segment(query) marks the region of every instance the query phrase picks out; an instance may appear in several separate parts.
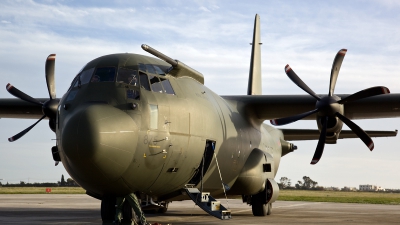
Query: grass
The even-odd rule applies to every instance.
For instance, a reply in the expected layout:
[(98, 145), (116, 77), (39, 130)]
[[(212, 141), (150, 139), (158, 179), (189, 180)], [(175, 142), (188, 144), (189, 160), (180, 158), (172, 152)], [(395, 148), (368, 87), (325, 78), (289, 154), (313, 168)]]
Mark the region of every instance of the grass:
[[(278, 200), (285, 201), (299, 201), (322, 202), (352, 203), (373, 204), (379, 204), (400, 205), (400, 193), (372, 192), (353, 192), (331, 191), (317, 191), (295, 190), (280, 190)], [(46, 187), (6, 187), (2, 186), (4, 187), (0, 187), (0, 194), (46, 194)], [(85, 189), (78, 187), (51, 187), (51, 194), (85, 194)]]
[(316, 191), (294, 190), (280, 190), (278, 200), (285, 201), (299, 201), (322, 202), (352, 203), (373, 204), (379, 204), (400, 205), (400, 193), (373, 192), (354, 192), (332, 191)]
[[(46, 194), (46, 187), (6, 187), (2, 186), (4, 187), (0, 187), (0, 194)], [(51, 190), (50, 194), (85, 194), (85, 190), (83, 188), (79, 187), (51, 187)]]

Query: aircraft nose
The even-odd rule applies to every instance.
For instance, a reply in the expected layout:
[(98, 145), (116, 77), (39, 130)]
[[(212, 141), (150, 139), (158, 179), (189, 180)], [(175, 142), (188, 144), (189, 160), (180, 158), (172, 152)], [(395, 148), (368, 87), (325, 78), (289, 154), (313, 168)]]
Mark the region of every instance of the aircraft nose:
[(99, 179), (106, 182), (118, 180), (126, 170), (132, 161), (137, 143), (137, 135), (138, 129), (136, 124), (132, 118), (123, 111), (106, 104), (94, 104), (80, 107), (66, 117), (61, 136), (62, 149), (67, 157), (68, 163), (72, 171), (79, 174), (80, 180), (92, 181), (92, 183), (100, 183)]

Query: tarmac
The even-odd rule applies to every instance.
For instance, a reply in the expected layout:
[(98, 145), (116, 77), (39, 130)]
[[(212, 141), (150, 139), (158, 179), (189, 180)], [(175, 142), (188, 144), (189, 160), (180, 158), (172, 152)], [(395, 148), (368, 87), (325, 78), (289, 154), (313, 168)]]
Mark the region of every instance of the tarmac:
[[(147, 214), (146, 216), (149, 222), (153, 223), (157, 222), (164, 225), (169, 224), (177, 225), (186, 224), (198, 225), (199, 224), (228, 224), (232, 225), (241, 224), (400, 224), (400, 205), (355, 204), (345, 203), (298, 202), (292, 201), (278, 201), (273, 204), (273, 210), (271, 216), (261, 217), (253, 217), (251, 207), (245, 204), (240, 200), (227, 199), (219, 199), (223, 205), (231, 210), (232, 214), (232, 220), (220, 220), (207, 214), (190, 201), (174, 202), (169, 205), (168, 211), (164, 214)], [(11, 194), (7, 195), (0, 195), (0, 224), (77, 224), (103, 224), (100, 215), (100, 201), (86, 195), (48, 194), (36, 194), (32, 195), (18, 194)]]

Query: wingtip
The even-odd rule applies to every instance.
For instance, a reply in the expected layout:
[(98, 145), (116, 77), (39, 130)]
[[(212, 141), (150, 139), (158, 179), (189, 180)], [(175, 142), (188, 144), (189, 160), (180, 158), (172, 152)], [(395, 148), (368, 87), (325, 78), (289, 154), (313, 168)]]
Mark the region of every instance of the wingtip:
[(12, 138), (8, 138), (9, 143), (10, 142), (14, 142), (14, 140), (15, 142), (14, 137), (10, 137)]
[(277, 120), (270, 120), (270, 123), (273, 125), (278, 125), (276, 121)]
[(313, 165), (317, 164), (319, 161), (319, 159), (313, 159), (310, 164)]

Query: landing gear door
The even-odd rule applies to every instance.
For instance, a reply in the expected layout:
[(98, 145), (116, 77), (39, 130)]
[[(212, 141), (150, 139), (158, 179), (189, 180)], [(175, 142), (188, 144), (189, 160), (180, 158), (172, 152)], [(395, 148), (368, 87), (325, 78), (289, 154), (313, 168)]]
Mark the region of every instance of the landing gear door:
[(268, 178), (266, 182), (266, 203), (271, 203), (276, 201), (279, 195), (279, 187), (277, 183), (274, 179), (270, 178)]

